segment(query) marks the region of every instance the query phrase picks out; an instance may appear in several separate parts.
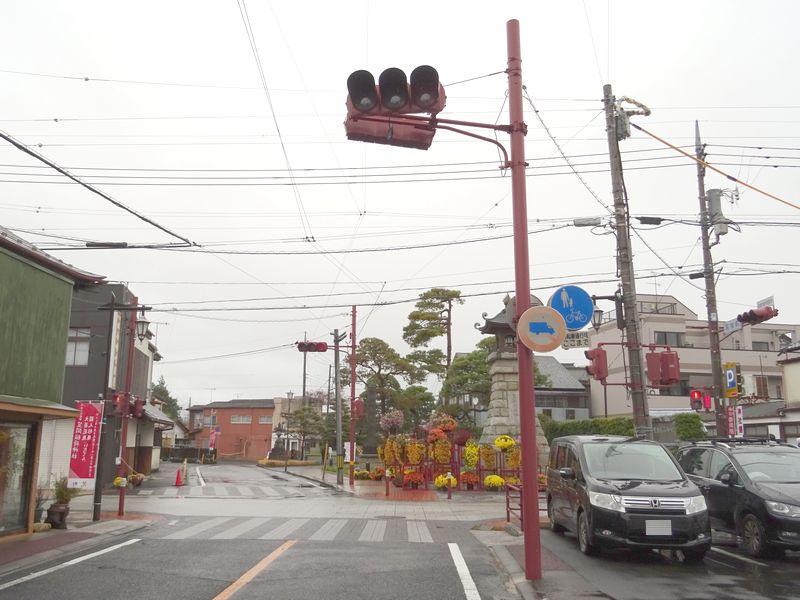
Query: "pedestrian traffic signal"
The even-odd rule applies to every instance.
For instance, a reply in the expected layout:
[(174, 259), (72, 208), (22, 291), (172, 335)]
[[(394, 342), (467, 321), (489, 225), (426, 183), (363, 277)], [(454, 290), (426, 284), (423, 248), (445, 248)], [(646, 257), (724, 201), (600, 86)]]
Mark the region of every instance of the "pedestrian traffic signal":
[(703, 409), (703, 400), (702, 398), (703, 394), (701, 390), (694, 389), (690, 391), (690, 403), (692, 410), (699, 411)]
[(778, 315), (778, 309), (770, 306), (765, 306), (763, 307), (749, 310), (737, 316), (737, 321), (743, 324), (755, 325), (773, 318)]
[(304, 341), (302, 342), (297, 342), (297, 347), (300, 352), (326, 352), (328, 349), (328, 344), (324, 342), (314, 342)]
[(145, 399), (138, 398), (134, 400), (133, 405), (132, 412), (133, 416), (139, 418), (144, 416)]
[(586, 367), (587, 373), (595, 379), (604, 383), (608, 376), (608, 371), (607, 352), (601, 347), (584, 351), (585, 357), (591, 361), (591, 364)]
[(706, 412), (710, 412), (711, 408), (711, 398), (710, 394), (704, 394), (703, 397), (703, 407)]
[(348, 78), (347, 118), (345, 124), (347, 139), (421, 149), (430, 148), (435, 132), (435, 126), (425, 119), (402, 116), (415, 113), (436, 114), (444, 108), (446, 99), (436, 68), (423, 64), (412, 71), (409, 82), (401, 69), (394, 67), (385, 70), (380, 74), (377, 87), (374, 77), (369, 71), (359, 70), (352, 73)]

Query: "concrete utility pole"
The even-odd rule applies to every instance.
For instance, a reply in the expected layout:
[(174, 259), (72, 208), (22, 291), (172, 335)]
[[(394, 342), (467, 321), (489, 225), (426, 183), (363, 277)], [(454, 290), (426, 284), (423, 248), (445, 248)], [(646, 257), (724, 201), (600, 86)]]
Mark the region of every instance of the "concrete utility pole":
[(351, 386), (350, 411), (349, 446), (350, 453), (349, 470), (349, 485), (354, 486), (355, 460), (355, 439), (356, 417), (355, 413), (356, 387), (355, 368), (356, 370), (356, 306), (353, 304), (351, 315), (351, 331), (350, 335), (351, 339), (350, 368), (351, 368), (350, 381)]
[(607, 83), (603, 88), (610, 161), (616, 232), (618, 269), (620, 274), (623, 300), (629, 369), (630, 390), (632, 402), (635, 433), (652, 439), (652, 430), (644, 384), (644, 376), (641, 343), (641, 339), (631, 247), (628, 209), (624, 191), (621, 159), (618, 143), (619, 139), (617, 130), (618, 114), (611, 86)]
[(339, 342), (345, 338), (346, 334), (339, 335), (339, 330), (335, 329), (333, 333), (334, 349), (334, 390), (336, 410), (336, 445), (337, 467), (337, 485), (343, 485), (343, 453), (342, 424), (342, 405), (340, 389), (339, 347)]
[(713, 393), (717, 432), (717, 436), (724, 436), (727, 431), (727, 421), (723, 396), (722, 368), (718, 317), (715, 287), (715, 275), (709, 240), (710, 219), (704, 181), (705, 169), (703, 162), (706, 156), (704, 147), (701, 143), (698, 121), (695, 121), (695, 149), (697, 161), (698, 187), (698, 195), (700, 206), (702, 251), (703, 251), (703, 271), (705, 283), (710, 353), (710, 367), (713, 378)]

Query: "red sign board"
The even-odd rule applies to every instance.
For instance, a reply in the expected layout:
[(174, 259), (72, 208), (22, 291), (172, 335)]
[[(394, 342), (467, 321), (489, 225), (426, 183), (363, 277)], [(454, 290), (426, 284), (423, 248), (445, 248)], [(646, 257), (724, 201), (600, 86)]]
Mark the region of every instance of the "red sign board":
[(104, 405), (104, 402), (87, 402), (79, 401), (75, 404), (80, 413), (75, 421), (70, 457), (68, 487), (88, 489), (94, 487)]
[(728, 426), (728, 431), (727, 433), (728, 437), (734, 437), (737, 431), (735, 413), (735, 408), (732, 406), (727, 406), (726, 409), (727, 422)]

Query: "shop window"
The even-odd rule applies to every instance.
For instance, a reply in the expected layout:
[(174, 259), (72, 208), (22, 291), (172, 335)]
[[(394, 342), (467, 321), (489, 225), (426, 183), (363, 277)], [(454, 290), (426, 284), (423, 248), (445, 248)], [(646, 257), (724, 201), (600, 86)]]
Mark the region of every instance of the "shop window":
[(30, 484), (31, 484), (33, 457), (33, 425), (20, 423), (0, 422), (0, 534), (26, 530), (27, 522)]
[(66, 366), (88, 366), (89, 351), (91, 332), (89, 328), (69, 328), (67, 345), (66, 360)]

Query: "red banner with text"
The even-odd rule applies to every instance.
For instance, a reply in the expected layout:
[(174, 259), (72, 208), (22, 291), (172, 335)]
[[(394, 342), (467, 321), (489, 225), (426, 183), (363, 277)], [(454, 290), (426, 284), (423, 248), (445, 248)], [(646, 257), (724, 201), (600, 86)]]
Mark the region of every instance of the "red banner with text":
[(103, 402), (78, 401), (76, 404), (79, 414), (75, 421), (70, 457), (68, 486), (74, 488), (89, 489), (94, 487), (104, 406)]

